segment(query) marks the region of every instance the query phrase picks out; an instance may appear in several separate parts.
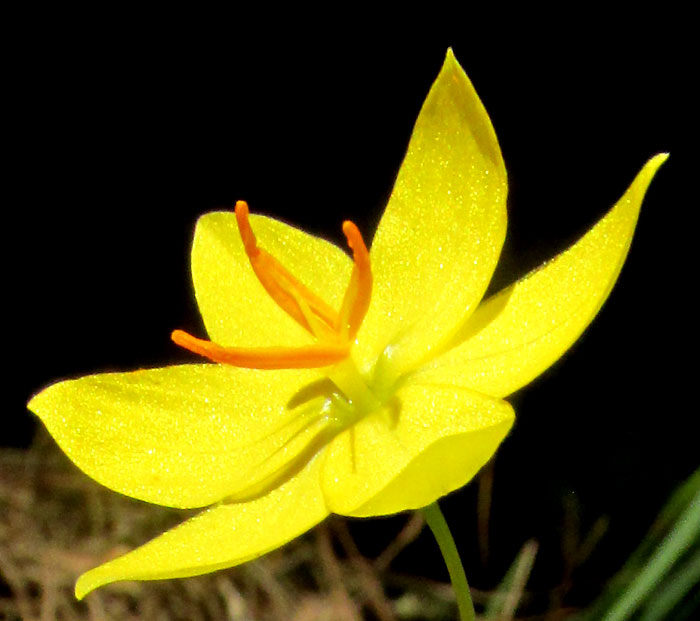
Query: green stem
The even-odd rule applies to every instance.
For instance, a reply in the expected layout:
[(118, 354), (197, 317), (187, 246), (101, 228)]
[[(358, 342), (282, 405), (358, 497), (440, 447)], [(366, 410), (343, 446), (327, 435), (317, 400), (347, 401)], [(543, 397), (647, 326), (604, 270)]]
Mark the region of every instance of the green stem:
[(444, 559), (456, 597), (461, 621), (475, 621), (475, 613), (466, 576), (455, 543), (445, 519), (436, 501), (422, 510), (425, 516), (427, 523), (436, 539)]

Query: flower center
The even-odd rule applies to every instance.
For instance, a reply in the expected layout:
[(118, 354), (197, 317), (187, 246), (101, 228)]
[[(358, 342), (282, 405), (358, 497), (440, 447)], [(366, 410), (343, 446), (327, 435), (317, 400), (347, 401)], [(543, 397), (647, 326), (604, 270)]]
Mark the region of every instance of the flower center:
[(368, 250), (356, 225), (349, 221), (345, 221), (342, 228), (352, 253), (354, 262), (350, 280), (339, 311), (334, 310), (296, 278), (273, 256), (259, 246), (250, 225), (248, 204), (243, 201), (237, 201), (235, 209), (236, 220), (244, 247), (253, 269), (259, 281), (276, 304), (314, 337), (315, 342), (304, 347), (273, 347), (251, 348), (225, 347), (213, 342), (197, 338), (181, 330), (174, 330), (170, 338), (178, 345), (215, 362), (246, 368), (261, 369), (314, 368), (333, 365), (348, 357), (352, 343), (368, 310), (371, 297), (372, 277)]
[(225, 347), (213, 342), (197, 338), (181, 330), (172, 331), (172, 340), (177, 344), (214, 362), (255, 369), (280, 369), (328, 367), (327, 378), (335, 387), (329, 390), (323, 381), (302, 388), (286, 406), (292, 410), (319, 396), (324, 396), (322, 407), (301, 408), (292, 420), (293, 426), (283, 425), (279, 433), (286, 437), (279, 448), (251, 469), (249, 483), (226, 498), (226, 502), (240, 502), (258, 497), (277, 487), (306, 465), (310, 459), (339, 434), (370, 413), (382, 407), (350, 356), (351, 347), (369, 307), (372, 288), (372, 276), (368, 250), (356, 225), (348, 220), (343, 223), (343, 231), (353, 255), (353, 269), (340, 308), (337, 312), (290, 273), (275, 257), (259, 246), (250, 225), (248, 205), (240, 200), (235, 207), (236, 220), (246, 254), (260, 283), (277, 305), (313, 337), (314, 343), (300, 347), (271, 347), (253, 348)]

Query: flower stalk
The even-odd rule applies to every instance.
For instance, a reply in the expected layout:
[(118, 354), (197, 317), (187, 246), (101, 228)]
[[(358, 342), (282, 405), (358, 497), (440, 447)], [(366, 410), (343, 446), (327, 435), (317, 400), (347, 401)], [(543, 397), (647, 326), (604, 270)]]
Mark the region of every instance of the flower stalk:
[(437, 542), (444, 559), (456, 597), (460, 617), (460, 621), (475, 621), (475, 612), (465, 572), (451, 532), (437, 502), (433, 502), (422, 510), (428, 524)]

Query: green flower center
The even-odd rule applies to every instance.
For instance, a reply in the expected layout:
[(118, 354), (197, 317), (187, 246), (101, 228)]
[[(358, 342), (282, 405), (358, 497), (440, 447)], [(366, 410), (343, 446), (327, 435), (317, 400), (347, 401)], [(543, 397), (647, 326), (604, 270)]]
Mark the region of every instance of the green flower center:
[[(285, 450), (296, 444), (300, 436), (307, 437), (303, 445), (289, 452), (292, 456), (278, 468), (228, 500), (239, 501), (262, 494), (291, 476), (335, 437), (371, 413), (379, 411), (388, 397), (380, 398), (366, 376), (361, 373), (351, 355), (352, 346), (370, 304), (372, 289), (372, 275), (368, 250), (357, 227), (350, 220), (343, 223), (343, 231), (353, 255), (353, 269), (340, 309), (336, 311), (302, 283), (272, 255), (260, 247), (250, 225), (248, 205), (240, 200), (236, 205), (235, 213), (241, 239), (251, 265), (260, 283), (277, 305), (313, 337), (314, 343), (300, 347), (261, 347), (251, 348), (225, 347), (213, 342), (197, 338), (181, 330), (175, 330), (171, 336), (175, 343), (214, 362), (252, 369), (328, 368), (327, 377), (301, 389), (287, 405), (289, 409), (300, 408), (296, 421), (301, 426), (287, 429), (288, 436), (281, 447)], [(323, 404), (318, 408), (318, 397), (323, 397)]]

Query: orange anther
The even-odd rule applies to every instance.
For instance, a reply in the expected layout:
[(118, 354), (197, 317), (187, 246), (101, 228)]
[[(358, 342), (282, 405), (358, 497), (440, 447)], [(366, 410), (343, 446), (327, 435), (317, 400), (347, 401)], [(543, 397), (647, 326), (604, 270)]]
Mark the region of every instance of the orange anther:
[(237, 201), (235, 208), (235, 212), (238, 228), (247, 254), (251, 259), (259, 254), (259, 250), (257, 247), (257, 241), (249, 222), (249, 209), (247, 203), (244, 201)]
[(266, 370), (300, 368), (312, 368), (328, 366), (337, 363), (348, 355), (348, 346), (333, 345), (319, 343), (297, 348), (276, 347), (256, 348), (231, 348), (223, 347), (210, 341), (199, 339), (181, 330), (174, 330), (171, 335), (172, 340), (178, 345), (192, 352), (218, 363), (229, 364), (237, 367)]
[(347, 331), (348, 338), (353, 339), (360, 327), (368, 309), (371, 300), (372, 278), (369, 253), (359, 230), (353, 222), (346, 220), (343, 224), (343, 230), (349, 246), (353, 252), (354, 265), (349, 285), (346, 291), (340, 313), (341, 325), (337, 327), (342, 331)]
[(348, 220), (343, 222), (342, 230), (346, 237), (349, 246), (353, 251), (353, 258), (355, 263), (362, 271), (369, 271), (370, 262), (369, 261), (369, 254), (361, 234), (357, 226), (351, 221)]

